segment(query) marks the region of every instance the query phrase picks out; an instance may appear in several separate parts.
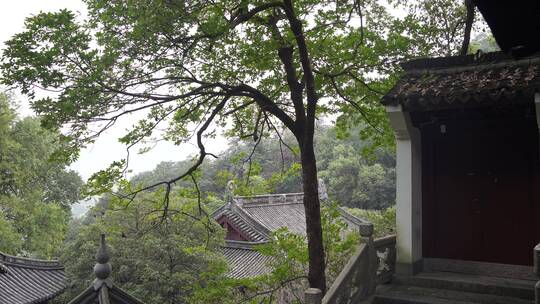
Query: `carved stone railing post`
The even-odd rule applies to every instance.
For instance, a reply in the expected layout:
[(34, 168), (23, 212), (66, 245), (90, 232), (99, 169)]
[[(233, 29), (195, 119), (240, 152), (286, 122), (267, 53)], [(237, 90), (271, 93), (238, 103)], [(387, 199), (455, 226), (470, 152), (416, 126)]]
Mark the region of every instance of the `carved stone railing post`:
[[(534, 271), (536, 275), (540, 277), (540, 244), (538, 244), (534, 249)], [(535, 286), (535, 302), (536, 304), (540, 304), (540, 281), (538, 281)]]
[(396, 235), (390, 235), (385, 237), (374, 240), (374, 245), (376, 252), (378, 261), (377, 278), (377, 284), (383, 284), (388, 283), (392, 280), (395, 273), (396, 263)]
[(378, 259), (373, 236), (374, 229), (372, 224), (366, 224), (368, 225), (361, 226), (359, 230), (360, 234), (364, 241), (367, 246), (368, 254), (368, 275), (365, 293), (365, 296), (369, 296), (374, 295), (377, 284), (377, 279)]
[[(322, 300), (321, 304), (363, 304), (372, 303), (376, 290), (377, 284), (389, 282), (394, 274), (395, 266), (396, 237), (393, 235), (375, 240), (373, 238), (373, 226), (369, 225), (361, 225), (359, 230), (363, 239), (356, 252), (349, 260), (328, 290)], [(312, 302), (305, 301), (309, 304), (313, 304), (313, 299)], [(306, 291), (306, 300), (309, 294)]]
[(322, 302), (322, 294), (321, 290), (314, 288), (310, 288), (305, 291), (305, 296), (304, 294), (305, 300), (305, 304), (321, 304)]

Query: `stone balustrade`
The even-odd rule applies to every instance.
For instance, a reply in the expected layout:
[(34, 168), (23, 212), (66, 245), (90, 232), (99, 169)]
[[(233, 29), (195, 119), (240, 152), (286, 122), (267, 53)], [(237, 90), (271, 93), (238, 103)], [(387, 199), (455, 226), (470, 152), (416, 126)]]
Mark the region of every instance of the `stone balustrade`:
[(370, 227), (361, 227), (360, 232), (363, 241), (359, 246), (357, 251), (350, 259), (327, 292), (324, 298), (320, 290), (311, 288), (305, 292), (305, 304), (354, 304), (371, 303), (374, 295), (377, 284), (386, 283), (390, 281), (395, 272), (396, 248), (396, 239), (395, 235), (373, 240), (373, 227), (369, 223)]

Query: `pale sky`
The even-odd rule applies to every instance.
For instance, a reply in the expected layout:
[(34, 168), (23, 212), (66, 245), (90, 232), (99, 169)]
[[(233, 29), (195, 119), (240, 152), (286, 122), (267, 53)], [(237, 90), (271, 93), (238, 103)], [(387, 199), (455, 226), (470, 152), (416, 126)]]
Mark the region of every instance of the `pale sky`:
[[(4, 41), (8, 40), (11, 36), (23, 30), (25, 18), (43, 11), (48, 12), (66, 8), (84, 16), (86, 12), (84, 2), (77, 0), (17, 0), (4, 3), (0, 15), (0, 48), (4, 48)], [(136, 120), (131, 116), (119, 123), (117, 127), (101, 136), (93, 145), (82, 151), (79, 160), (71, 166), (86, 180), (93, 173), (108, 166), (111, 162), (125, 158), (125, 146), (118, 142), (117, 138), (124, 135), (126, 129), (130, 127)], [(176, 161), (185, 159), (197, 152), (197, 148), (192, 144), (178, 146), (162, 141), (151, 151), (141, 155), (136, 154), (137, 149), (133, 150), (130, 156), (130, 168), (133, 174), (153, 169), (160, 161)], [(226, 140), (220, 137), (214, 140), (209, 140), (206, 144), (208, 152), (220, 153), (228, 146)], [(21, 102), (20, 114), (26, 116), (32, 113), (24, 96), (17, 94), (17, 99)]]

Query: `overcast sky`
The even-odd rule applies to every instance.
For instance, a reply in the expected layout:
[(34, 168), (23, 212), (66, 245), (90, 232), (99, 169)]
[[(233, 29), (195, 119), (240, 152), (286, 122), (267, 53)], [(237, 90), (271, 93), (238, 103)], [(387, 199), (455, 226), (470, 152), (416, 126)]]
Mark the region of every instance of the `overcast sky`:
[[(86, 14), (84, 2), (77, 0), (17, 0), (4, 3), (0, 13), (0, 47), (4, 48), (4, 41), (8, 40), (11, 36), (23, 30), (25, 18), (43, 11), (56, 11), (63, 8), (67, 8), (83, 16)], [(113, 161), (125, 158), (125, 147), (116, 140), (137, 120), (133, 117), (128, 117), (112, 130), (100, 137), (93, 145), (82, 151), (79, 160), (71, 166), (86, 180), (93, 173), (108, 166)], [(192, 143), (179, 147), (167, 142), (159, 142), (153, 150), (142, 155), (138, 155), (132, 152), (130, 156), (130, 163), (131, 175), (136, 173), (153, 169), (160, 161), (173, 161), (182, 160), (196, 153), (197, 149)], [(206, 145), (209, 152), (218, 153), (226, 148), (226, 139), (220, 138), (208, 141)], [(24, 96), (17, 94), (17, 98), (20, 103), (20, 114), (24, 116), (33, 115)]]

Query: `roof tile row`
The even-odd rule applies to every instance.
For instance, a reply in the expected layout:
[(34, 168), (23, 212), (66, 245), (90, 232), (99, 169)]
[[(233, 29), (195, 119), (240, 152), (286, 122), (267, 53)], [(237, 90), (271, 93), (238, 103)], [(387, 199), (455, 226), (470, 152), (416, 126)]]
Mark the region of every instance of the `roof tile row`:
[(472, 55), (442, 58), (418, 59), (402, 64), (406, 72), (390, 92), (384, 96), (382, 101), (384, 105), (403, 105), (406, 110), (424, 110), (488, 106), (497, 105), (527, 103), (532, 102), (535, 91), (540, 88), (540, 57), (536, 56), (519, 60), (514, 60), (500, 53), (490, 53), (483, 56), (476, 56)]
[(65, 274), (62, 266), (56, 261), (47, 261), (21, 258), (7, 255), (0, 253), (0, 264), (4, 270), (0, 272), (0, 304), (32, 304), (45, 303), (63, 291), (67, 286)]

